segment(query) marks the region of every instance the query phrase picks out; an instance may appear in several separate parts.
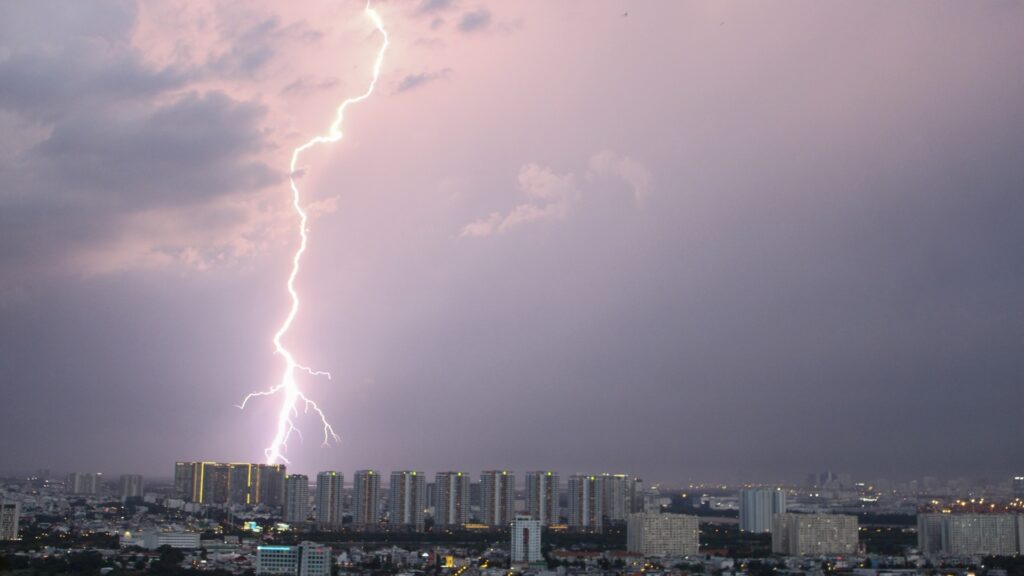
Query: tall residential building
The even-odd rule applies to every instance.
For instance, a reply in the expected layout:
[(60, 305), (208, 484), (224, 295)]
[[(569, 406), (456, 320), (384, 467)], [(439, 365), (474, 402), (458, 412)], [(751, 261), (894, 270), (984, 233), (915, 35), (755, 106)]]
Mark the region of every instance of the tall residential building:
[(330, 548), (317, 543), (309, 542), (303, 542), (297, 546), (257, 546), (256, 571), (257, 576), (329, 576), (332, 562), (332, 554)]
[(772, 534), (772, 552), (791, 556), (855, 554), (859, 551), (858, 520), (856, 516), (832, 514), (801, 514), (781, 513), (774, 516)]
[(949, 515), (936, 513), (917, 514), (918, 549), (921, 553), (927, 555), (942, 553), (942, 536), (944, 520)]
[(391, 473), (389, 492), (389, 522), (391, 526), (401, 526), (421, 531), (424, 526), (424, 511), (427, 506), (427, 487), (425, 475), (419, 471), (396, 471)]
[(94, 495), (98, 493), (100, 482), (99, 473), (86, 473), (74, 472), (67, 475), (65, 490), (66, 494), (87, 495)]
[(317, 474), (315, 506), (316, 510), (316, 520), (318, 524), (329, 526), (338, 526), (342, 524), (343, 508), (343, 494), (344, 478), (341, 473), (333, 471), (324, 471)]
[(504, 470), (482, 471), (480, 484), (481, 490), (481, 519), (483, 524), (494, 527), (503, 527), (508, 526), (514, 516), (515, 488), (514, 474)]
[(0, 541), (11, 540), (18, 539), (19, 525), (20, 503), (0, 500)]
[(739, 496), (739, 508), (740, 530), (746, 532), (759, 533), (770, 532), (772, 528), (772, 520), (775, 514), (786, 513), (786, 493), (780, 489), (772, 488), (740, 489)]
[(355, 473), (354, 482), (354, 493), (353, 522), (355, 526), (362, 527), (376, 526), (379, 522), (380, 480), (380, 473), (374, 470), (360, 470)]
[(541, 537), (542, 525), (540, 521), (527, 516), (518, 515), (512, 522), (511, 531), (511, 563), (532, 563), (542, 561), (541, 546)]
[(470, 521), (470, 507), (469, 502), (470, 480), (469, 476), (462, 472), (450, 471), (448, 472), (438, 472), (435, 477), (435, 502), (434, 525), (439, 526), (462, 526)]
[(599, 477), (601, 498), (601, 507), (604, 518), (612, 522), (624, 522), (629, 514), (641, 511), (642, 497), (639, 505), (637, 501), (637, 488), (639, 479), (625, 474), (603, 474)]
[(640, 553), (646, 556), (680, 556), (697, 555), (699, 548), (699, 522), (697, 516), (679, 514), (643, 513), (629, 514), (627, 525), (627, 546), (629, 551)]
[(309, 481), (308, 476), (300, 474), (293, 474), (285, 476), (285, 487), (284, 518), (286, 522), (297, 523), (302, 523), (308, 521), (309, 515)]
[(215, 505), (254, 505), (282, 506), (284, 497), (284, 479), (286, 471), (285, 465), (275, 465), (247, 463), (191, 462), (175, 462), (175, 489), (179, 497), (192, 502)]
[(593, 475), (577, 475), (570, 476), (568, 483), (568, 516), (569, 526), (577, 530), (601, 532), (603, 527), (602, 495), (600, 478)]
[(560, 515), (559, 502), (559, 474), (549, 471), (534, 471), (526, 474), (526, 499), (527, 511), (530, 517), (540, 522), (543, 527), (558, 523)]
[(1021, 553), (1020, 529), (1024, 527), (1022, 516), (1014, 514), (918, 514), (918, 544), (922, 553), (958, 556), (990, 555), (1001, 556), (1011, 556)]
[(144, 488), (143, 476), (136, 474), (126, 474), (120, 476), (120, 497), (123, 502), (130, 498), (140, 498), (143, 496)]

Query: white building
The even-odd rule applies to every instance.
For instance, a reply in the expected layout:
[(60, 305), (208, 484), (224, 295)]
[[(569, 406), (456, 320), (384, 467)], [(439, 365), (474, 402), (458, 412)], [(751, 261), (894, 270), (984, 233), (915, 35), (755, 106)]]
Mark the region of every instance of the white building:
[(801, 514), (781, 513), (774, 516), (772, 532), (772, 552), (791, 556), (855, 554), (859, 552), (859, 528), (857, 516), (830, 514)]
[(739, 508), (740, 530), (746, 532), (763, 533), (772, 531), (772, 522), (774, 515), (786, 512), (786, 493), (778, 488), (755, 488), (739, 490)]
[(627, 547), (630, 552), (640, 553), (646, 556), (681, 556), (696, 555), (699, 550), (699, 522), (697, 516), (677, 514), (645, 513), (630, 514), (627, 523)]
[(379, 501), (380, 473), (374, 470), (360, 470), (355, 473), (354, 482), (354, 501), (353, 522), (355, 526), (363, 528), (377, 525), (379, 521)]
[(285, 483), (284, 521), (291, 523), (300, 523), (307, 522), (309, 517), (309, 507), (310, 502), (309, 493), (309, 481), (308, 476), (300, 474), (286, 475)]
[(470, 490), (470, 479), (468, 475), (462, 472), (452, 471), (448, 472), (438, 472), (435, 477), (435, 507), (434, 522), (436, 526), (460, 526), (469, 522), (470, 514), (469, 494)]
[(526, 473), (526, 501), (527, 511), (530, 517), (539, 521), (543, 527), (558, 523), (560, 515), (559, 500), (559, 474), (549, 471), (534, 471)]
[(492, 470), (481, 472), (480, 493), (481, 519), (484, 524), (494, 527), (507, 527), (514, 517), (515, 485), (514, 475), (506, 470)]
[(120, 495), (122, 502), (130, 498), (142, 498), (144, 491), (143, 475), (133, 474), (125, 474), (121, 475), (119, 484), (120, 490)]
[(84, 473), (74, 472), (68, 474), (65, 486), (65, 493), (69, 494), (84, 495), (94, 495), (98, 493), (99, 487), (99, 473)]
[(257, 550), (256, 571), (257, 576), (271, 575), (292, 576), (329, 576), (332, 562), (332, 553), (329, 547), (310, 542), (303, 542), (296, 546), (259, 546)]
[(315, 507), (316, 505), (316, 520), (318, 524), (329, 526), (336, 526), (341, 525), (343, 512), (343, 490), (344, 478), (341, 473), (333, 471), (324, 471), (317, 474)]
[(542, 525), (541, 521), (530, 517), (521, 515), (515, 517), (512, 523), (511, 534), (511, 563), (532, 563), (542, 561), (541, 546), (541, 537)]
[(932, 514), (918, 514), (918, 547), (923, 554), (941, 554), (957, 556), (988, 555), (1003, 555), (1010, 556), (1022, 553), (1021, 530), (1024, 526), (1024, 516), (1013, 514)]
[(120, 537), (120, 547), (137, 546), (151, 550), (155, 550), (162, 546), (167, 546), (180, 549), (200, 549), (200, 532), (148, 530), (134, 534), (127, 532)]
[(568, 516), (569, 526), (577, 530), (582, 530), (598, 532), (602, 531), (603, 523), (601, 483), (598, 477), (591, 475), (577, 475), (570, 476), (568, 483)]
[(19, 531), (19, 524), (20, 504), (16, 502), (0, 501), (0, 541), (9, 540), (17, 540)]
[(333, 557), (331, 548), (317, 543), (307, 542), (303, 542), (300, 546), (301, 550), (299, 570), (299, 576), (330, 576)]
[(401, 526), (414, 528), (418, 531), (422, 531), (424, 524), (424, 511), (427, 506), (427, 500), (426, 477), (421, 471), (396, 471), (391, 473), (391, 477), (389, 489), (389, 523), (393, 526)]

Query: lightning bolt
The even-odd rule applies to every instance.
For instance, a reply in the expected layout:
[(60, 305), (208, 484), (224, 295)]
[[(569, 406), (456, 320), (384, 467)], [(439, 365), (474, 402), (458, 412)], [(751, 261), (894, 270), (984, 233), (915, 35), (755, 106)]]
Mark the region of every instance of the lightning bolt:
[(297, 372), (305, 372), (314, 376), (325, 376), (330, 379), (329, 372), (318, 371), (298, 363), (294, 355), (283, 343), (283, 339), (290, 329), (299, 311), (300, 299), (296, 286), (302, 257), (308, 246), (308, 215), (302, 205), (300, 191), (296, 182), (298, 162), (303, 152), (317, 145), (339, 142), (343, 136), (341, 129), (346, 109), (351, 105), (363, 101), (371, 96), (378, 80), (389, 40), (380, 15), (372, 8), (368, 0), (364, 11), (384, 39), (374, 63), (372, 79), (367, 90), (361, 95), (347, 99), (338, 106), (335, 117), (326, 134), (316, 136), (292, 151), (289, 176), (293, 207), (298, 216), (300, 243), (292, 258), (292, 268), (287, 281), (287, 291), (291, 300), (290, 310), (273, 337), (274, 351), (285, 359), (285, 368), (280, 382), (266, 390), (254, 392), (247, 395), (238, 407), (244, 409), (248, 401), (256, 397), (283, 394), (282, 402), (277, 416), (276, 431), (271, 444), (265, 451), (266, 463), (289, 462), (282, 454), (293, 431), (302, 434), (291, 419), (299, 413), (300, 402), (304, 413), (314, 412), (320, 419), (323, 429), (323, 445), (328, 445), (331, 439), (338, 441), (338, 437), (322, 409), (301, 391), (296, 378)]

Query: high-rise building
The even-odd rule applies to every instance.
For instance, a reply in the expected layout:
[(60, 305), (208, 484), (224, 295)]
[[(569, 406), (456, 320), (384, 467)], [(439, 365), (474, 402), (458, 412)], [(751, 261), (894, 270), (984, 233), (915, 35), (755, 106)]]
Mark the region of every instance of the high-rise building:
[(120, 476), (120, 495), (122, 502), (126, 501), (130, 498), (140, 498), (143, 496), (144, 488), (143, 476), (136, 474), (125, 474)]
[(333, 471), (324, 471), (317, 474), (316, 491), (316, 523), (326, 526), (338, 526), (342, 524), (343, 508), (343, 493), (344, 479), (341, 473)]
[(425, 475), (419, 471), (396, 471), (391, 473), (389, 492), (389, 522), (391, 526), (400, 526), (421, 531), (424, 526), (424, 511), (427, 506), (427, 487)]
[(244, 463), (194, 462), (175, 462), (175, 490), (182, 499), (197, 503), (215, 505), (254, 505), (282, 506), (284, 497), (284, 479), (286, 472), (285, 465), (276, 465)]
[(640, 553), (646, 556), (680, 556), (697, 555), (699, 548), (699, 522), (697, 516), (679, 514), (645, 513), (634, 513), (629, 515), (627, 525), (627, 546), (629, 551)]
[(569, 526), (577, 530), (598, 532), (602, 532), (603, 524), (602, 495), (600, 478), (593, 475), (576, 475), (570, 476), (568, 483), (568, 516)]
[(958, 556), (992, 555), (997, 556), (1011, 556), (1021, 553), (1020, 530), (1024, 525), (1021, 521), (1024, 516), (1013, 514), (918, 514), (918, 546), (922, 553)]
[(532, 563), (542, 561), (541, 546), (541, 537), (542, 525), (540, 521), (524, 515), (517, 515), (512, 522), (511, 531), (511, 563)]
[(309, 481), (308, 476), (300, 474), (286, 475), (285, 483), (284, 518), (286, 522), (297, 523), (302, 523), (308, 521), (309, 515)]
[(18, 538), (19, 526), (20, 504), (19, 502), (0, 500), (0, 541), (10, 540), (14, 540)]
[(378, 471), (372, 470), (360, 470), (355, 473), (354, 480), (354, 493), (353, 522), (355, 526), (366, 528), (375, 526), (379, 523), (380, 475)]
[(330, 548), (317, 543), (309, 542), (303, 542), (297, 546), (257, 546), (256, 572), (257, 576), (329, 576), (332, 562), (332, 554)]
[(97, 473), (86, 473), (74, 472), (68, 474), (65, 486), (65, 491), (67, 494), (86, 495), (93, 495), (98, 494), (100, 483), (100, 475)]
[(774, 516), (772, 532), (772, 552), (791, 556), (855, 554), (859, 551), (858, 530), (858, 520), (856, 516), (832, 514), (801, 514), (781, 513)]
[(482, 472), (480, 484), (481, 496), (481, 519), (483, 524), (494, 527), (503, 527), (508, 526), (514, 516), (515, 490), (514, 474), (504, 470), (492, 470)]
[(917, 514), (918, 549), (921, 553), (927, 555), (942, 553), (942, 536), (944, 520), (949, 515), (937, 513)]
[(527, 511), (530, 517), (540, 522), (543, 527), (558, 523), (560, 515), (559, 502), (559, 474), (549, 471), (533, 471), (526, 474), (526, 499)]
[(1015, 476), (1012, 483), (1013, 495), (1015, 498), (1019, 498), (1024, 499), (1024, 476)]
[(637, 478), (624, 474), (606, 474), (599, 476), (601, 499), (601, 507), (604, 518), (611, 522), (620, 522), (625, 521), (628, 515), (638, 511), (636, 502)]
[(462, 526), (470, 521), (470, 507), (469, 502), (470, 480), (469, 476), (462, 472), (450, 471), (448, 472), (438, 472), (435, 477), (435, 505), (434, 522), (436, 526)]
[(759, 533), (770, 532), (772, 528), (772, 520), (775, 514), (786, 513), (786, 493), (780, 489), (772, 488), (740, 489), (739, 496), (739, 508), (740, 530), (746, 532)]

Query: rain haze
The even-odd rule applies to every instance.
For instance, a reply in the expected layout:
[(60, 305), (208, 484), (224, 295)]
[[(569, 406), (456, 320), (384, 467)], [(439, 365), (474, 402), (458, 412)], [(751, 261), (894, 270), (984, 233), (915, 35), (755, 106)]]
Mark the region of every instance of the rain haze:
[[(300, 412), (286, 453), (291, 471), (553, 469), (565, 472), (630, 472), (655, 481), (788, 481), (822, 469), (896, 479), (928, 475), (1007, 478), (1024, 467), (1021, 418), (1024, 381), (1024, 4), (1017, 2), (508, 2), (425, 0), (375, 3), (392, 38), (376, 92), (346, 112), (343, 141), (305, 153), (297, 176), (310, 216), (310, 242), (297, 283), (303, 303), (286, 342), (302, 364), (332, 373), (331, 380), (301, 374), (300, 385), (324, 410), (341, 440), (324, 447), (317, 418)], [(284, 367), (270, 340), (289, 307), (285, 283), (299, 236), (287, 182), (291, 150), (328, 127), (339, 101), (365, 91), (381, 40), (359, 2), (3, 2), (0, 21), (0, 471), (85, 470), (171, 476), (175, 460), (262, 461), (281, 400), (261, 397), (237, 408), (247, 393), (275, 385)]]

